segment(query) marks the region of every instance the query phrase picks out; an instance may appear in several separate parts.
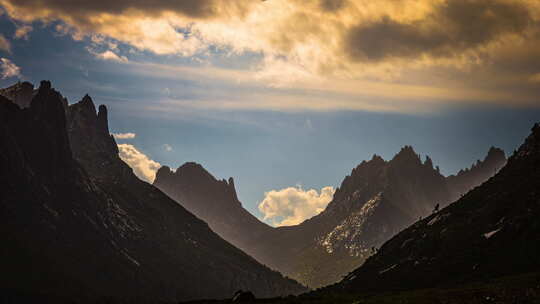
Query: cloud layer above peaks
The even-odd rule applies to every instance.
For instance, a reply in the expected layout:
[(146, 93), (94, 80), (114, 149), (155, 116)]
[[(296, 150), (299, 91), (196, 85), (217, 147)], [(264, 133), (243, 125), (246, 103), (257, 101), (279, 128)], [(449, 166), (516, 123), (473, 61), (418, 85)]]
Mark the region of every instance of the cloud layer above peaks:
[[(428, 93), (408, 92), (413, 98), (435, 98), (446, 101), (465, 100), (508, 104), (535, 105), (540, 65), (536, 57), (540, 49), (540, 2), (533, 0), (321, 0), (314, 1), (294, 0), (244, 0), (132, 1), (0, 0), (10, 17), (21, 22), (44, 21), (62, 21), (57, 26), (58, 30), (75, 38), (94, 37), (95, 41), (111, 39), (129, 45), (139, 51), (148, 51), (158, 55), (205, 56), (217, 50), (233, 55), (253, 54), (261, 57), (251, 68), (258, 71), (257, 78), (272, 86), (291, 86), (310, 89), (341, 84), (343, 79), (351, 81), (347, 88), (341, 88), (339, 93), (358, 93), (358, 81), (409, 85), (420, 90), (426, 87), (432, 89)], [(100, 53), (100, 58), (126, 62), (128, 58), (109, 50)], [(384, 91), (394, 90), (396, 99), (403, 95), (404, 90), (394, 87), (380, 88)]]

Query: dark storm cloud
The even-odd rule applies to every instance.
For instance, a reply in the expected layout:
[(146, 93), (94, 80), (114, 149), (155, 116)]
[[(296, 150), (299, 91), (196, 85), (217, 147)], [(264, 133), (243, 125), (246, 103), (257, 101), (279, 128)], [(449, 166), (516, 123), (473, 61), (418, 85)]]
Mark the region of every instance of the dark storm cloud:
[(410, 23), (400, 23), (388, 15), (375, 22), (360, 25), (351, 29), (345, 36), (345, 50), (353, 60), (368, 61), (378, 61), (389, 58), (416, 57), (426, 54), (436, 57), (449, 56), (486, 44), (508, 33), (522, 33), (532, 21), (530, 14), (525, 5), (515, 2), (506, 2), (490, 0), (452, 0), (436, 8), (433, 13), (423, 19)]

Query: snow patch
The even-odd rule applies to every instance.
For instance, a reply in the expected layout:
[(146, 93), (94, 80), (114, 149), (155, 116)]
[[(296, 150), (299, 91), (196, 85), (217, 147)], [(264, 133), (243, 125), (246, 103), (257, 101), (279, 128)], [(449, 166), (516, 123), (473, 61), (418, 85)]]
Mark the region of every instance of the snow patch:
[(441, 220), (451, 215), (449, 214), (451, 213), (447, 213), (442, 215), (440, 214), (438, 214), (430, 220), (427, 224), (429, 226), (431, 226)]
[(491, 237), (499, 231), (502, 229), (500, 228), (495, 230), (494, 230), (483, 234), (483, 236), (487, 239), (491, 238)]
[(123, 251), (122, 250), (123, 255), (129, 260), (137, 266), (139, 267), (140, 265), (140, 263), (125, 252)]
[(428, 222), (427, 225), (430, 226), (434, 224), (440, 219), (439, 215), (437, 215)]
[(353, 212), (350, 216), (345, 219), (329, 233), (318, 240), (318, 244), (330, 255), (340, 248), (346, 248), (351, 256), (360, 256), (364, 250), (365, 252), (365, 244), (358, 244), (358, 240), (364, 229), (364, 223), (376, 209), (380, 202), (382, 193), (379, 193), (369, 200), (357, 211)]
[(387, 268), (380, 271), (379, 270), (379, 275), (389, 271), (393, 269), (398, 265), (396, 264), (393, 265)]

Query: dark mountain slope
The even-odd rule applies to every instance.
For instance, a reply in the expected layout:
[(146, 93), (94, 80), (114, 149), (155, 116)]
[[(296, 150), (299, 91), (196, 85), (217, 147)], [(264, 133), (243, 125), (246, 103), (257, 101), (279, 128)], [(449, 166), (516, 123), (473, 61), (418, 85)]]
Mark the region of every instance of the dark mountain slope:
[(369, 256), (373, 253), (372, 249), (379, 246), (391, 237), (420, 218), (429, 215), (437, 204), (446, 206), (463, 191), (473, 187), (484, 178), (491, 176), (498, 168), (499, 162), (490, 159), (500, 159), (498, 151), (491, 149), (485, 161), (451, 178), (446, 178), (439, 173), (428, 156), (423, 163), (411, 146), (406, 146), (389, 162), (378, 156), (363, 162), (346, 177), (336, 192), (332, 201), (322, 213), (296, 226), (271, 228), (257, 220), (243, 208), (237, 198), (233, 182), (218, 181), (199, 165), (188, 163), (181, 167), (174, 173), (167, 167), (160, 169), (154, 184), (185, 207), (207, 221), (213, 230), (263, 263), (288, 275), (311, 287), (319, 287), (339, 281), (343, 276), (360, 265)]
[(532, 130), (532, 133), (499, 173), (480, 186), (471, 191), (455, 203), (423, 220), (416, 223), (386, 242), (379, 252), (335, 287), (352, 291), (379, 290), (387, 290), (401, 288), (418, 288), (490, 278), (503, 275), (540, 271), (540, 223), (538, 219), (540, 212), (540, 125), (536, 124)]
[(272, 227), (264, 224), (243, 208), (237, 196), (233, 178), (227, 180), (217, 180), (199, 164), (193, 163), (186, 163), (173, 172), (166, 166), (161, 167), (156, 174), (154, 185), (163, 191), (197, 216), (209, 224), (212, 229), (225, 239), (252, 256), (257, 252), (251, 250), (257, 246), (256, 242), (260, 242), (267, 234), (271, 233)]
[[(239, 289), (247, 289), (262, 297), (301, 292), (303, 288), (293, 281), (285, 279), (278, 273), (271, 271), (212, 232), (207, 225), (152, 186), (137, 179), (130, 168), (117, 157), (115, 143), (108, 133), (105, 107), (101, 107), (97, 116), (92, 101), (87, 96), (79, 103), (66, 108), (63, 97), (51, 88), (49, 82), (43, 82), (28, 108), (22, 109), (0, 96), (0, 180), (2, 187), (0, 194), (0, 219), (2, 223), (3, 246), (0, 251), (1, 282), (4, 289), (9, 291), (60, 297), (82, 301), (105, 297), (158, 301), (162, 300), (173, 301), (197, 298), (226, 298)], [(78, 136), (85, 136), (83, 141), (77, 141)]]

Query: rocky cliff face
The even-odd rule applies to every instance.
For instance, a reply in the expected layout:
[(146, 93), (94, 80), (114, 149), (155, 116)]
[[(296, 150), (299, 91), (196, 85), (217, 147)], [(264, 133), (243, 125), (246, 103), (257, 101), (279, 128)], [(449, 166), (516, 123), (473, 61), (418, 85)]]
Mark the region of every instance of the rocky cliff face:
[(68, 107), (61, 95), (52, 89), (50, 82), (42, 82), (29, 107), (22, 109), (4, 97), (0, 97), (0, 182), (3, 186), (0, 192), (0, 217), (4, 241), (0, 253), (1, 281), (3, 289), (14, 293), (39, 295), (40, 299), (55, 297), (61, 300), (90, 301), (108, 297), (136, 301), (174, 301), (198, 298), (228, 298), (238, 289), (251, 290), (258, 298), (302, 292), (304, 288), (298, 284), (265, 267), (212, 232), (207, 225), (154, 187), (136, 178), (130, 168), (118, 158), (115, 141), (109, 134), (105, 107), (100, 106), (98, 114), (90, 97)]
[(336, 282), (374, 253), (379, 246), (406, 227), (422, 217), (430, 216), (436, 206), (445, 207), (456, 197), (483, 182), (498, 170), (505, 160), (503, 151), (491, 149), (486, 159), (469, 169), (449, 178), (443, 177), (428, 156), (423, 162), (411, 146), (406, 146), (392, 159), (387, 161), (376, 155), (371, 160), (362, 162), (345, 178), (327, 207), (322, 213), (296, 226), (273, 228), (261, 223), (240, 206), (232, 183), (216, 180), (199, 165), (186, 163), (173, 174), (168, 167), (159, 171), (154, 185), (209, 223), (213, 230), (263, 263), (286, 274), (311, 287), (319, 287)]
[(508, 161), (507, 165), (485, 183), (466, 194), (456, 202), (422, 220), (415, 223), (385, 243), (377, 254), (369, 258), (363, 266), (353, 272), (337, 286), (336, 290), (362, 291), (371, 290), (389, 290), (403, 288), (419, 288), (489, 279), (503, 275), (539, 271), (540, 265), (540, 226), (537, 219), (540, 214), (540, 125), (536, 124), (532, 129), (532, 133), (521, 147)]

